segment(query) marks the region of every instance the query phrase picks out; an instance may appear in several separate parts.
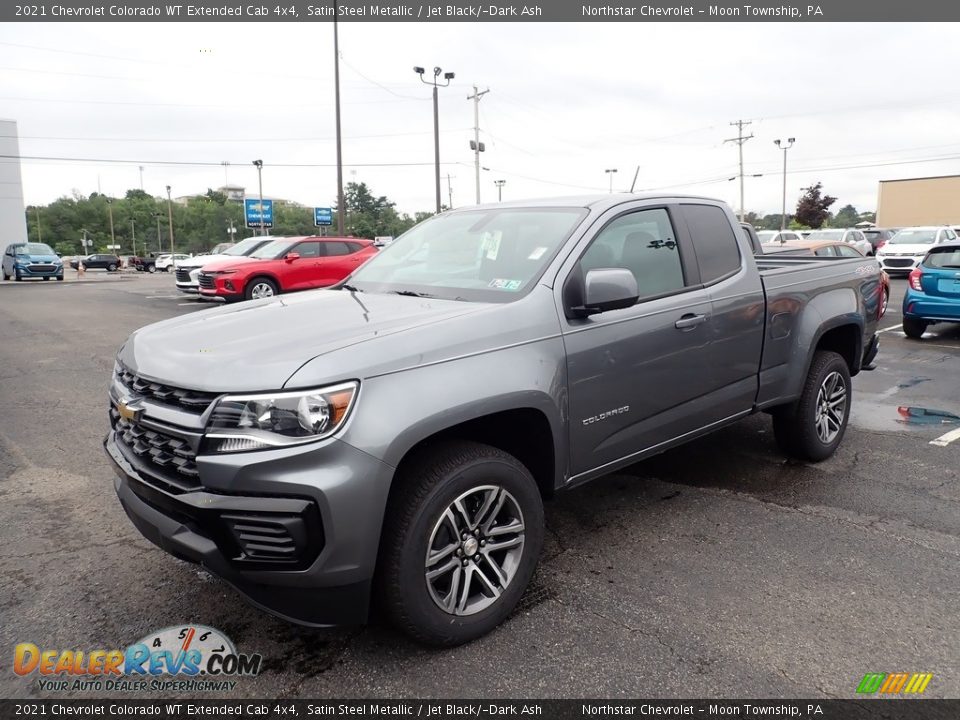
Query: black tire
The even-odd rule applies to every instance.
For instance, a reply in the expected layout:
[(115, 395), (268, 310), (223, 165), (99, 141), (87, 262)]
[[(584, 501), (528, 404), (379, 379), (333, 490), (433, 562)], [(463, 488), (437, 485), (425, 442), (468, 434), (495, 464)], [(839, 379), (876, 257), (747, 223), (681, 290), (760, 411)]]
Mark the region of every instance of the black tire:
[[(270, 288), (273, 296), (280, 294), (280, 292), (276, 282), (269, 278), (260, 276), (262, 277), (256, 277), (247, 282), (244, 292), (244, 296), (246, 300), (256, 299), (254, 297), (255, 289), (262, 286), (266, 286)], [(266, 297), (270, 296), (262, 296)]]
[[(496, 448), (472, 442), (452, 441), (428, 447), (403, 465), (396, 479), (383, 528), (377, 577), (377, 596), (387, 616), (397, 628), (419, 642), (437, 646), (452, 647), (475, 639), (491, 631), (507, 618), (522, 596), (535, 570), (543, 544), (544, 524), (542, 500), (536, 483), (528, 469), (512, 456)], [(512, 562), (512, 573), (503, 586), (497, 579), (497, 593), (492, 600), (485, 592), (470, 594), (469, 588), (482, 585), (451, 584), (450, 596), (463, 597), (457, 588), (468, 587), (466, 595), (488, 605), (467, 614), (445, 611), (434, 598), (435, 587), (429, 588), (426, 576), (426, 556), (449, 508), (466, 493), (482, 486), (504, 495), (520, 515), (522, 545)], [(494, 577), (475, 541), (471, 551), (454, 536), (459, 561), (449, 555), (456, 577), (479, 578), (474, 568), (483, 568)], [(481, 522), (474, 533), (481, 537), (492, 527)], [(501, 527), (502, 517), (495, 510), (493, 529)], [(460, 562), (471, 567), (461, 575)]]
[(19, 282), (22, 281), (22, 277), (20, 272), (19, 269), (15, 269), (14, 272), (14, 277), (15, 281)]
[[(787, 455), (798, 459), (816, 462), (824, 460), (831, 456), (842, 441), (849, 418), (851, 399), (851, 380), (847, 363), (839, 354), (829, 351), (817, 351), (814, 356), (799, 400), (776, 411), (773, 415), (774, 434), (779, 447)], [(832, 396), (837, 390), (828, 389), (828, 379), (832, 379), (835, 373), (843, 387), (843, 401), (842, 409), (838, 407), (825, 417), (821, 411), (821, 390)], [(826, 438), (819, 432), (826, 427)], [(835, 431), (834, 424), (839, 426)]]
[(42, 279), (45, 281), (49, 281), (50, 277), (48, 276), (46, 276)]
[(903, 331), (908, 338), (915, 339), (921, 339), (928, 325), (928, 323), (922, 320), (914, 318), (904, 317), (902, 321), (902, 327)]
[(155, 265), (151, 265), (147, 267), (147, 272), (152, 274), (156, 272), (156, 268)]
[(108, 272), (115, 272), (117, 269), (117, 265), (112, 263), (110, 264), (109, 264), (107, 268)]
[(4, 271), (2, 274), (2, 277), (4, 281), (8, 281), (10, 280), (10, 276)]
[(56, 276), (57, 281), (62, 281), (64, 280), (64, 276), (62, 275), (58, 275), (60, 276)]

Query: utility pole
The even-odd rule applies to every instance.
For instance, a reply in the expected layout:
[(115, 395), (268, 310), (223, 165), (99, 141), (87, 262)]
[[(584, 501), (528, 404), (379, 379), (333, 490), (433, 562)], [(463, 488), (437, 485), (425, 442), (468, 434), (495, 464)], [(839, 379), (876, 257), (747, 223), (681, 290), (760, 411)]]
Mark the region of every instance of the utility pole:
[(107, 201), (108, 208), (109, 224), (111, 236), (111, 240), (112, 250), (116, 251), (116, 244), (112, 211), (112, 199), (107, 197), (106, 203)]
[(743, 135), (744, 126), (752, 124), (752, 121), (748, 121), (739, 120), (729, 124), (738, 128), (738, 134), (737, 138), (732, 138), (722, 141), (725, 143), (730, 142), (734, 142), (738, 144), (739, 162), (740, 203), (739, 206), (740, 209), (739, 218), (742, 223), (745, 217), (744, 200), (744, 176), (743, 153), (743, 144), (755, 136), (751, 133), (748, 137)]
[(135, 221), (131, 219), (132, 254), (136, 257), (136, 248), (135, 227)]
[(337, 181), (337, 230), (339, 238), (344, 236), (345, 203), (343, 185), (342, 149), (341, 138), (340, 82), (339, 73), (338, 24), (338, 4), (335, 0), (333, 22), (334, 38), (335, 105), (336, 147)]
[(260, 220), (259, 225), (261, 237), (265, 235), (263, 200), (262, 183), (262, 173), (263, 161), (259, 159), (252, 162), (257, 167), (258, 173), (259, 199), (259, 216)]
[(778, 148), (782, 149), (784, 154), (783, 173), (783, 194), (782, 207), (781, 232), (786, 228), (786, 186), (787, 164), (787, 152), (793, 145), (795, 141), (795, 138), (791, 137), (783, 144), (780, 139), (774, 141)]
[[(162, 214), (158, 212), (153, 213), (157, 223), (157, 241), (158, 253), (162, 251), (162, 246), (161, 229), (160, 222)], [(145, 254), (146, 252), (146, 242), (145, 244)]]
[(143, 176), (144, 166), (140, 165), (139, 167), (138, 165), (139, 170), (140, 182), (140, 188), (142, 192), (144, 189)]
[(447, 173), (448, 195), (448, 208), (451, 209), (453, 208), (452, 197), (452, 192), (451, 177), (449, 173)]
[(506, 184), (506, 180), (500, 179), (502, 180), (495, 180), (494, 183), (498, 190), (498, 202), (502, 202), (502, 187)]
[(489, 93), (489, 88), (481, 92), (475, 84), (472, 95), (466, 98), (474, 101), (474, 132), (475, 136), (472, 149), (475, 151), (475, 172), (476, 194), (476, 204), (481, 204), (480, 181), (480, 152), (486, 150), (479, 140), (479, 104), (480, 100), (485, 94)]
[(41, 226), (40, 211), (39, 206), (35, 206), (37, 220), (38, 242), (42, 242), (42, 231)]
[(170, 238), (171, 265), (176, 271), (176, 263), (174, 259), (175, 252), (174, 247), (174, 235), (172, 219), (172, 210), (171, 187), (167, 184), (166, 189), (168, 197), (168, 230)]

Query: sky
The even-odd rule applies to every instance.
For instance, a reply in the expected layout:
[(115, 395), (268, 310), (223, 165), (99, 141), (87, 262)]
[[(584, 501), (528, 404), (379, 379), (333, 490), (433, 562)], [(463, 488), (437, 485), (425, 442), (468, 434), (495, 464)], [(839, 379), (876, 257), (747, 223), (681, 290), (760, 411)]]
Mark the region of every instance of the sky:
[[(739, 205), (738, 171), (735, 120), (751, 120), (744, 145), (745, 209), (765, 213), (781, 212), (784, 156), (773, 140), (797, 138), (787, 155), (786, 206), (793, 208), (802, 188), (821, 180), (825, 192), (862, 210), (875, 210), (879, 180), (960, 173), (960, 107), (956, 31), (952, 24), (650, 23), (340, 23), (341, 86), (344, 182), (363, 182), (407, 213), (434, 209), (432, 90), (413, 71), (414, 65), (456, 72), (451, 85), (438, 91), (443, 202), (458, 207), (475, 203), (472, 86), (489, 91), (479, 103), (482, 202), (497, 200), (496, 180), (504, 180), (503, 200), (609, 192), (629, 190), (636, 174), (635, 189), (702, 194)], [(18, 121), (25, 203), (42, 205), (62, 196), (99, 191), (115, 197), (140, 186), (153, 195), (191, 196), (230, 182), (257, 194), (255, 159), (263, 159), (263, 194), (315, 206), (331, 206), (336, 198), (333, 32), (331, 23), (109, 23), (0, 25), (0, 117)]]

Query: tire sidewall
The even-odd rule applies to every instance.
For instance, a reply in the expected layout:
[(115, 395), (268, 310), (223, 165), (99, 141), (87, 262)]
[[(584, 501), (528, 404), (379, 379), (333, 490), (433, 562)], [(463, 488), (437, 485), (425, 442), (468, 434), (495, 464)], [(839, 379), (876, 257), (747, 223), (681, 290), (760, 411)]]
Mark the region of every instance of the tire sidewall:
[[(806, 454), (813, 459), (820, 460), (831, 456), (843, 440), (848, 425), (851, 408), (852, 394), (851, 377), (845, 359), (834, 353), (830, 353), (829, 359), (818, 364), (808, 381), (803, 404), (803, 424), (808, 429), (803, 438)], [(823, 443), (816, 430), (817, 397), (824, 380), (833, 372), (839, 373), (845, 385), (846, 391), (843, 420), (838, 435), (829, 443)]]
[(272, 297), (279, 295), (279, 289), (276, 282), (266, 277), (256, 277), (247, 284), (244, 294), (247, 300), (254, 299), (252, 293), (255, 286), (264, 283), (268, 284), (273, 288), (273, 293)]
[[(488, 632), (501, 623), (514, 608), (524, 592), (536, 568), (543, 543), (544, 527), (542, 500), (535, 482), (525, 469), (506, 460), (493, 456), (473, 461), (450, 472), (431, 490), (413, 516), (410, 524), (396, 541), (400, 543), (399, 586), (405, 611), (411, 621), (428, 635), (436, 637), (443, 644), (457, 644), (471, 640)], [(456, 498), (475, 487), (488, 484), (501, 486), (514, 496), (523, 514), (524, 530), (524, 547), (521, 561), (513, 578), (499, 599), (489, 607), (473, 615), (461, 616), (450, 615), (438, 607), (429, 594), (425, 577), (425, 556), (430, 536), (441, 515)]]

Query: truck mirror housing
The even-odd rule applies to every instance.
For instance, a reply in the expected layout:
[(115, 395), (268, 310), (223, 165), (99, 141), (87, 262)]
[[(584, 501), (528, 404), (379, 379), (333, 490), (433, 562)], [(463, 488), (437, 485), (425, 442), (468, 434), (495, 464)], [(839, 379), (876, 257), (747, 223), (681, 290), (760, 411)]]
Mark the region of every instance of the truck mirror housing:
[(638, 285), (635, 277), (631, 271), (624, 268), (601, 268), (589, 270), (584, 279), (584, 304), (582, 308), (574, 308), (582, 315), (596, 314), (608, 311), (630, 307), (637, 302), (639, 295)]

